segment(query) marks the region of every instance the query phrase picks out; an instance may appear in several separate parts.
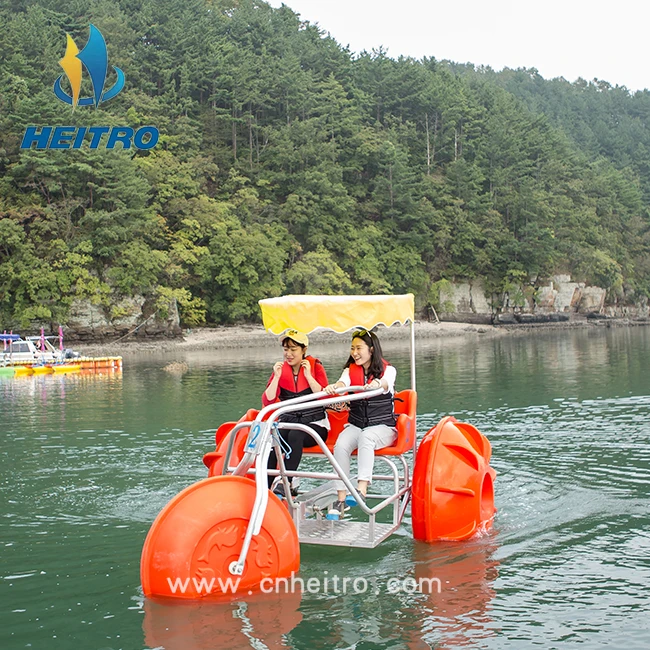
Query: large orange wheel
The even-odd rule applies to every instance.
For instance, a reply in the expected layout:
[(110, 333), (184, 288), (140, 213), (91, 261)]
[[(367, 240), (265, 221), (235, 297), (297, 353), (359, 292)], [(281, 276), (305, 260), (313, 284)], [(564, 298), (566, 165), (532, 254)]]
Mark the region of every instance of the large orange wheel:
[[(288, 577), (300, 567), (300, 551), (296, 529), (287, 510), (275, 496), (270, 494), (260, 533), (252, 539), (242, 576), (233, 576), (229, 571), (230, 564), (238, 559), (255, 499), (256, 485), (247, 478), (233, 476), (218, 476), (203, 480), (188, 487), (171, 500), (163, 509), (153, 523), (144, 544), (141, 560), (141, 580), (145, 596), (192, 599), (259, 590), (261, 581), (266, 578)], [(262, 587), (271, 585), (268, 580)]]
[(496, 510), (494, 506), (494, 480), (497, 472), (490, 467), (491, 447), (488, 439), (470, 424), (457, 422), (454, 417), (445, 417), (425, 435), (418, 449), (413, 476), (412, 503), (413, 536), (424, 541), (468, 539), (479, 531), (490, 527)]

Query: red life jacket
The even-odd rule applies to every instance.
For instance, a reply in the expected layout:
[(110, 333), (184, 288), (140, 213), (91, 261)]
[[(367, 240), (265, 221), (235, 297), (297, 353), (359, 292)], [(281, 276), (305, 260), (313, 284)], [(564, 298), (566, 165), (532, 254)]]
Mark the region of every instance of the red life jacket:
[[(299, 368), (298, 376), (294, 375), (292, 367), (285, 361), (283, 364), (279, 383), (280, 393), (280, 401), (292, 398), (304, 393), (307, 389), (312, 392), (305, 376), (304, 368)], [(309, 362), (312, 374), (315, 378), (316, 373), (315, 369), (317, 363), (322, 365), (319, 360), (309, 355), (304, 358)], [(292, 393), (288, 396), (283, 396), (283, 394)]]
[(391, 365), (386, 360), (382, 359), (383, 369), (380, 377), (375, 377), (369, 374), (366, 379), (365, 371), (362, 365), (357, 365), (356, 363), (352, 363), (349, 367), (349, 374), (351, 382), (351, 385), (364, 385), (374, 379), (378, 379), (382, 377), (388, 365)]
[[(279, 401), (283, 401), (305, 395), (313, 394), (313, 392), (305, 376), (304, 368), (300, 367), (297, 375), (294, 375), (293, 370), (287, 362), (284, 362), (282, 368), (279, 384)], [(304, 411), (289, 413), (280, 416), (280, 420), (286, 422), (300, 422), (307, 423), (320, 421), (326, 416), (324, 407), (315, 407)], [(322, 365), (319, 360), (309, 355), (304, 358), (309, 362), (313, 378), (316, 377), (316, 364)]]
[[(362, 429), (371, 426), (383, 424), (393, 427), (397, 424), (393, 406), (393, 395), (389, 392), (369, 399), (351, 401), (348, 422)], [(383, 369), (380, 377), (366, 376), (363, 366), (352, 363), (349, 367), (350, 384), (354, 386), (365, 385), (373, 379), (381, 379), (389, 363), (382, 359)]]

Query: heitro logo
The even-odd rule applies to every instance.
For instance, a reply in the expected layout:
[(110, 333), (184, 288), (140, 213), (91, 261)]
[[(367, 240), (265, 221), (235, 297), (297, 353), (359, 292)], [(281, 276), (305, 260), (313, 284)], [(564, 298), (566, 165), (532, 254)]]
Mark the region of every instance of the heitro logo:
[[(121, 69), (113, 66), (117, 79), (110, 88), (105, 89), (108, 72), (108, 54), (105, 40), (98, 28), (91, 24), (89, 38), (84, 48), (80, 52), (72, 37), (68, 33), (65, 55), (59, 62), (68, 80), (72, 94), (68, 94), (62, 87), (63, 74), (55, 80), (53, 91), (56, 97), (74, 110), (79, 106), (92, 106), (96, 108), (101, 104), (115, 97), (125, 86), (125, 75)], [(113, 149), (119, 141), (123, 148), (151, 149), (157, 144), (159, 137), (158, 128), (151, 126), (145, 126), (135, 130), (131, 127), (125, 126), (110, 127), (106, 126), (78, 127), (72, 126), (29, 126), (25, 130), (20, 149), (30, 149), (34, 144), (36, 149), (79, 149), (87, 141), (90, 149), (98, 149), (106, 135), (105, 149)], [(80, 98), (83, 72), (84, 67), (88, 74), (93, 90), (92, 96)]]
[[(106, 44), (101, 32), (91, 23), (90, 28), (90, 36), (84, 49), (80, 52), (71, 36), (67, 33), (67, 43), (65, 55), (59, 62), (68, 78), (72, 91), (72, 96), (68, 95), (61, 87), (62, 75), (57, 78), (54, 85), (54, 94), (62, 101), (67, 104), (71, 104), (74, 108), (78, 105), (84, 106), (93, 105), (97, 106), (101, 103), (109, 100), (117, 95), (123, 89), (125, 82), (125, 76), (121, 69), (112, 66), (117, 75), (117, 82), (108, 90), (104, 91), (108, 68), (108, 60)], [(82, 64), (90, 76), (93, 88), (93, 97), (79, 98), (82, 80)]]

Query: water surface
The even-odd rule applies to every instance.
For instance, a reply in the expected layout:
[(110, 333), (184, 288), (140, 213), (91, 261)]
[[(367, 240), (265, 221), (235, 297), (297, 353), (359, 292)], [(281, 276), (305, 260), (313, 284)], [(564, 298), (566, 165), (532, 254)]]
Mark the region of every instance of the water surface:
[[(0, 379), (0, 576), (0, 647), (5, 648), (206, 650), (210, 648), (517, 648), (650, 648), (650, 359), (650, 328), (548, 332), (492, 339), (418, 341), (419, 432), (423, 433), (447, 413), (477, 426), (492, 441), (498, 513), (492, 533), (464, 543), (428, 545), (412, 541), (409, 516), (398, 533), (374, 550), (302, 546), (301, 577), (366, 577), (370, 586), (366, 594), (308, 593), (285, 596), (255, 596), (228, 604), (163, 604), (144, 601), (139, 584), (139, 555), (151, 522), (172, 495), (207, 474), (200, 458), (214, 447), (214, 429), (223, 421), (235, 419), (248, 407), (257, 405), (277, 352), (273, 350), (202, 352), (126, 359), (123, 373)], [(387, 593), (389, 579), (435, 577), (441, 581), (441, 594)], [(334, 381), (347, 355), (340, 345), (324, 344), (313, 349)], [(398, 368), (398, 389), (408, 385), (408, 348), (391, 342), (384, 352)], [(188, 362), (190, 372), (178, 377), (162, 370), (172, 359)]]

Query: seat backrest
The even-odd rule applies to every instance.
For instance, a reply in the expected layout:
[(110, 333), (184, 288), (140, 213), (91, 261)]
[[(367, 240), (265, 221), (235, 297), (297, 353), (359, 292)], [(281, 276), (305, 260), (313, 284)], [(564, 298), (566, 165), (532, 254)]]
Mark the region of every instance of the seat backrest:
[[(217, 448), (221, 442), (237, 423), (233, 422), (227, 422), (220, 425), (216, 431), (215, 438)], [(249, 409), (237, 422), (250, 421), (254, 421), (260, 410), (254, 409)]]
[(407, 452), (414, 448), (416, 437), (416, 425), (417, 393), (409, 389), (395, 393), (394, 411), (397, 416), (397, 438), (394, 445), (375, 451), (376, 455), (399, 455)]

